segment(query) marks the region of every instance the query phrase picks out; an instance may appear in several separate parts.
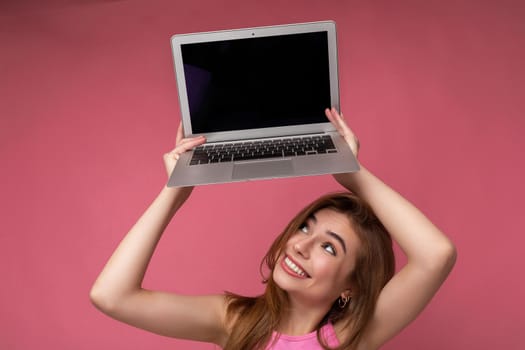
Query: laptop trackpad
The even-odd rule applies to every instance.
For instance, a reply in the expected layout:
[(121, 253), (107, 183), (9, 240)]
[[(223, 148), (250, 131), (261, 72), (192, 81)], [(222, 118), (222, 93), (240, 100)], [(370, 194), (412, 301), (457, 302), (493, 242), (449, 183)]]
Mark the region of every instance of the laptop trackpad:
[(254, 178), (270, 178), (278, 176), (291, 175), (293, 174), (293, 170), (292, 161), (288, 159), (286, 160), (271, 160), (259, 162), (235, 163), (232, 176), (233, 180), (238, 180)]

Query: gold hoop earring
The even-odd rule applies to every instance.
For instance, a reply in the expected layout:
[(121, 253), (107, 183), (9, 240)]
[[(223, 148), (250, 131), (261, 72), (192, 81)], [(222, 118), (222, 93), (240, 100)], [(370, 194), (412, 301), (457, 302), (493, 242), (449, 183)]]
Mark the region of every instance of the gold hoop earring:
[(344, 296), (346, 297), (340, 297), (338, 300), (338, 304), (341, 309), (344, 309), (351, 299), (349, 296)]

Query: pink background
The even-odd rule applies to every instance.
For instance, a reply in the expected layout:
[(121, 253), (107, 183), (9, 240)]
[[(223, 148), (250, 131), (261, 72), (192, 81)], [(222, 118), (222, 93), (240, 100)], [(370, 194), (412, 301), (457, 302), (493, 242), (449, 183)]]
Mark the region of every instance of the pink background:
[[(176, 33), (331, 19), (338, 23), (342, 108), (363, 143), (361, 161), (419, 207), (457, 243), (459, 260), (448, 281), (418, 320), (383, 348), (392, 349), (524, 349), (525, 310), (523, 269), (525, 172), (523, 157), (525, 126), (525, 10), (523, 1), (303, 1), (205, 0), (197, 1), (5, 0), (0, 3), (0, 187), (1, 194), (0, 269), (0, 349), (214, 349), (211, 345), (168, 339), (123, 325), (94, 310), (88, 299), (89, 288), (114, 248), (166, 181), (161, 155), (171, 149), (180, 116), (168, 38)], [(189, 293), (211, 293), (226, 290), (250, 294), (262, 291), (257, 267), (268, 245), (293, 214), (307, 202), (339, 187), (329, 176), (199, 187), (169, 228), (152, 262), (145, 286)]]

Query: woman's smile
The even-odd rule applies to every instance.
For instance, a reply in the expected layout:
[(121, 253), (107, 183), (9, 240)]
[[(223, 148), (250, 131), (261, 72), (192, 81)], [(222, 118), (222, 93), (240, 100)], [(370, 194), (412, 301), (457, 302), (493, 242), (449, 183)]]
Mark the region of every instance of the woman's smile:
[(295, 277), (302, 278), (310, 278), (309, 274), (304, 271), (304, 268), (287, 255), (285, 255), (283, 259), (281, 264), (283, 268), (284, 272), (285, 271), (289, 274)]

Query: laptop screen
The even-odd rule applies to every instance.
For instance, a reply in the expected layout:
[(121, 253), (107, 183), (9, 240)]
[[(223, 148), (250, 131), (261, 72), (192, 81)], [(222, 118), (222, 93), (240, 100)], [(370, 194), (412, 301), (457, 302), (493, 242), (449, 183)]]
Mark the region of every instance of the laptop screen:
[(328, 42), (327, 32), (318, 32), (195, 43), (182, 44), (181, 49), (192, 129), (194, 134), (283, 126), (320, 123), (327, 122), (323, 111), (331, 105)]

